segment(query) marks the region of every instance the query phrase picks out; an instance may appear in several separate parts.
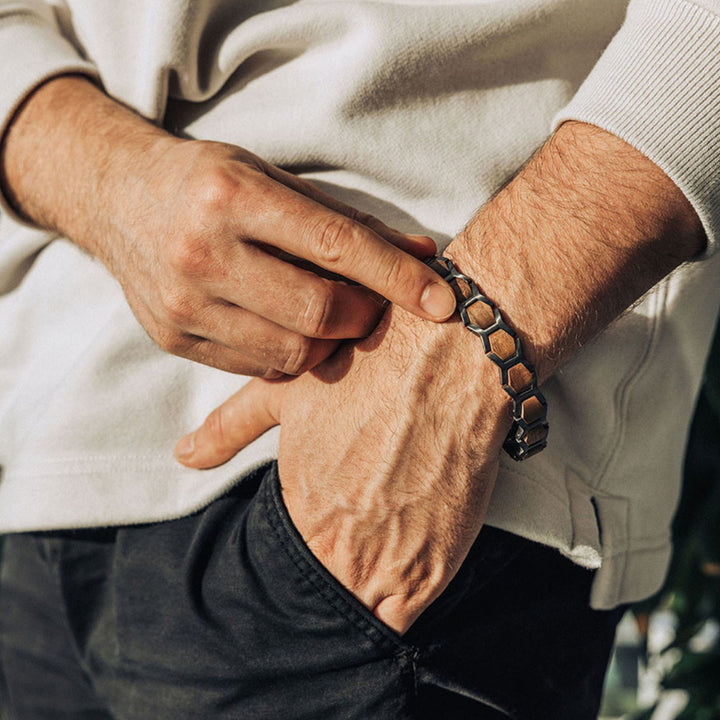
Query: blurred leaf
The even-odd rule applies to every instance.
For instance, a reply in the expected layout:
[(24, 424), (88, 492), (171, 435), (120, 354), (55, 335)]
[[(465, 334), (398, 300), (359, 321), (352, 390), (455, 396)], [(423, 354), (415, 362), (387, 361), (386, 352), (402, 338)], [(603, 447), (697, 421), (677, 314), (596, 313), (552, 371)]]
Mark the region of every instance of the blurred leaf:
[[(680, 659), (661, 679), (661, 686), (666, 689), (681, 689), (689, 692), (688, 704), (676, 720), (720, 720), (720, 648), (717, 643), (709, 653), (699, 653), (690, 651), (690, 641), (710, 618), (720, 623), (720, 482), (720, 339), (719, 324), (716, 331), (706, 369), (705, 377), (690, 432), (685, 464), (682, 496), (673, 523), (674, 551), (664, 588), (653, 597), (633, 607), (640, 616), (665, 608), (672, 610), (677, 618), (676, 635), (670, 647), (680, 651)], [(652, 720), (654, 707), (633, 716), (633, 720)]]
[(720, 653), (702, 654), (686, 652), (662, 680), (662, 686), (667, 689), (680, 689), (685, 690), (689, 693), (692, 703), (702, 707), (714, 708), (720, 691)]
[(718, 720), (718, 716), (716, 712), (712, 707), (705, 706), (701, 706), (690, 701), (687, 706), (675, 717), (675, 720)]
[(652, 706), (652, 707), (638, 711), (632, 714), (631, 720), (652, 720), (652, 716), (657, 708), (657, 704)]

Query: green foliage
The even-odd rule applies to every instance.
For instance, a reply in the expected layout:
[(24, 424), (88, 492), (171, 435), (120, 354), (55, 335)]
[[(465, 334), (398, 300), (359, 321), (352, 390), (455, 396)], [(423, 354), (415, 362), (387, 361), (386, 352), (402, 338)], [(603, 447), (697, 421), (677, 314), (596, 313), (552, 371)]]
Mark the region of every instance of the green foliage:
[[(675, 550), (665, 586), (656, 596), (636, 605), (634, 610), (637, 615), (647, 615), (660, 608), (673, 610), (677, 618), (676, 638), (665, 651), (679, 652), (679, 659), (661, 679), (662, 689), (684, 689), (690, 700), (676, 720), (720, 720), (720, 642), (717, 635), (709, 647), (698, 648), (696, 639), (701, 629), (709, 623), (720, 623), (720, 332), (716, 331), (713, 347), (708, 362), (705, 379), (691, 430), (685, 466), (683, 494), (674, 522), (673, 531)], [(634, 720), (651, 720), (654, 707), (633, 715)]]

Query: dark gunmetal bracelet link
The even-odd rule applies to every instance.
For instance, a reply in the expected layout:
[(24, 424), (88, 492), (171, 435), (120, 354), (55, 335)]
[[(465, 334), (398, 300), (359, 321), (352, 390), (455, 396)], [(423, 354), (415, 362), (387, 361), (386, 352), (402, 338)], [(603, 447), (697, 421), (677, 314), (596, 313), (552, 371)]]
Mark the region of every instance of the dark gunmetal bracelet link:
[(503, 444), (503, 449), (516, 461), (524, 460), (536, 454), (546, 447), (549, 427), (547, 420), (547, 402), (537, 387), (537, 380), (534, 368), (525, 358), (520, 341), (515, 332), (504, 320), (497, 306), (483, 294), (472, 279), (458, 271), (453, 261), (439, 255), (425, 260), (426, 264), (443, 278), (453, 288), (457, 301), (457, 309), (465, 327), (482, 340), (486, 356), (500, 368), (502, 387), (513, 401), (513, 424)]

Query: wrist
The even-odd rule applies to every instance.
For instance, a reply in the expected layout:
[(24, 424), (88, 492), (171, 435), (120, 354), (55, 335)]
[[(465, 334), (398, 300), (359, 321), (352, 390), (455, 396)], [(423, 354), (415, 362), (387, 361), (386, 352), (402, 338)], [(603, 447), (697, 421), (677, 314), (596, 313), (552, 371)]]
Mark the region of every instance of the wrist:
[(522, 302), (518, 288), (514, 287), (513, 279), (497, 269), (494, 252), (485, 255), (482, 250), (498, 243), (503, 231), (501, 222), (496, 213), (498, 208), (487, 206), (474, 219), (472, 229), (466, 229), (444, 250), (443, 255), (452, 261), (459, 271), (473, 279), (481, 292), (500, 310), (504, 321), (517, 335), (522, 346), (524, 358), (536, 371), (539, 384), (552, 373), (553, 364), (548, 359), (552, 345), (552, 338), (543, 335), (539, 316), (542, 312), (542, 308), (532, 307), (532, 287), (525, 292), (527, 302)]
[(442, 378), (443, 403), (453, 407), (459, 423), (466, 421), (473, 430), (465, 448), (471, 456), (473, 444), (490, 442), (499, 451), (512, 425), (512, 400), (502, 388), (498, 369), (485, 355), (482, 342), (465, 328), (457, 313), (443, 323), (435, 323), (423, 320), (397, 306), (391, 306), (377, 331), (383, 334), (395, 345), (393, 356), (403, 363), (402, 373), (413, 376), (419, 397), (437, 378)]
[(598, 128), (580, 123), (566, 123), (505, 189), (486, 205), (444, 253), (477, 282), (482, 291), (499, 307), (508, 324), (517, 332), (528, 360), (535, 366), (540, 384), (587, 341), (678, 264), (701, 251), (704, 240), (701, 224), (687, 200), (662, 170), (622, 140)]
[(517, 334), (505, 320), (497, 307), (478, 287), (474, 280), (460, 270), (452, 260), (443, 256), (437, 256), (426, 261), (452, 288), (457, 302), (457, 307), (463, 326), (480, 342), (487, 357), (496, 367), (502, 388), (512, 401), (512, 427), (505, 440), (503, 448), (515, 461), (523, 460), (541, 451), (546, 446), (548, 430), (546, 400), (537, 385), (537, 377), (533, 366), (525, 355)]
[(25, 101), (14, 117), (3, 140), (0, 159), (4, 192), (18, 215), (35, 225), (65, 235), (95, 254), (94, 238), (98, 237), (98, 225), (113, 208), (124, 200), (123, 193), (117, 191), (120, 182), (125, 182), (135, 166), (152, 162), (154, 146), (170, 137), (167, 133), (110, 98), (90, 80), (82, 76), (67, 75), (54, 78), (38, 87)]

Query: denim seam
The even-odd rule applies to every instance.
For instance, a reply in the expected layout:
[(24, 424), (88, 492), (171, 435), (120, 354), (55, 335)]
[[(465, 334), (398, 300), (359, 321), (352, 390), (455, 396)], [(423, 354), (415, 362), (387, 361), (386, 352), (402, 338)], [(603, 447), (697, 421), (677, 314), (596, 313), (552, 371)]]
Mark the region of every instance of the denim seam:
[(284, 519), (276, 498), (268, 482), (265, 491), (265, 504), (268, 511), (267, 517), (279, 543), (300, 573), (304, 581), (308, 583), (345, 619), (350, 622), (371, 640), (376, 645), (392, 647), (400, 656), (412, 650), (398, 638), (393, 637), (389, 629), (384, 632), (364, 618), (355, 607), (324, 579), (306, 558), (297, 546), (294, 537), (287, 538), (287, 530), (284, 526)]
[(408, 714), (408, 718), (414, 718), (417, 716), (418, 694), (418, 662), (420, 655), (420, 651), (417, 647), (410, 646), (405, 650), (394, 654), (393, 659), (398, 669), (398, 676), (400, 681), (401, 687), (407, 701), (406, 709)]

